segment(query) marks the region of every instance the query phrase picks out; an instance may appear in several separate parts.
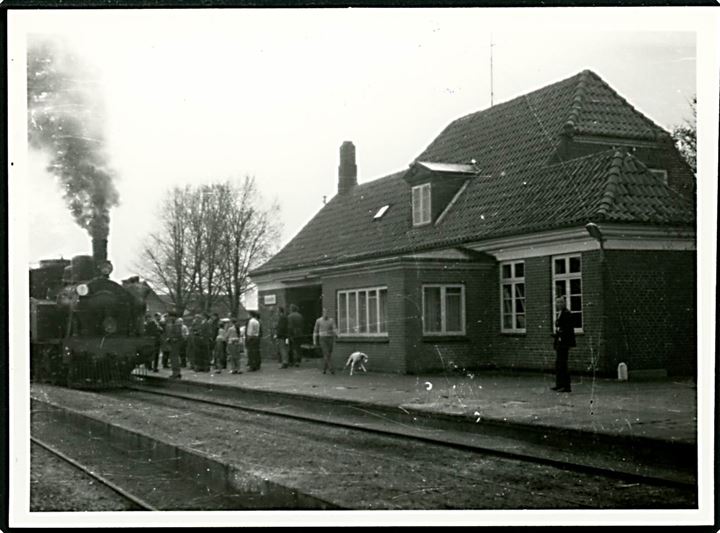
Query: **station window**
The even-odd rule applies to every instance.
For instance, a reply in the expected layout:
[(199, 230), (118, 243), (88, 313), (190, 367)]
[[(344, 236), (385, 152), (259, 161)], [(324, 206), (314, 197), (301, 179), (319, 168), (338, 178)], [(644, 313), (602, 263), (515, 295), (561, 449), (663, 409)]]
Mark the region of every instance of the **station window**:
[(554, 315), (555, 313), (555, 300), (559, 297), (565, 297), (568, 309), (572, 314), (574, 325), (576, 331), (582, 331), (583, 325), (582, 290), (582, 261), (580, 255), (569, 255), (567, 256), (557, 256), (553, 257), (553, 300), (552, 307)]
[(337, 292), (338, 304), (338, 335), (355, 336), (387, 336), (386, 310), (387, 306), (387, 287), (377, 287), (352, 290), (343, 290)]
[(463, 285), (436, 285), (423, 285), (423, 334), (428, 335), (465, 335), (465, 294)]
[(524, 261), (502, 263), (500, 267), (501, 303), (501, 331), (512, 333), (526, 333), (525, 294)]

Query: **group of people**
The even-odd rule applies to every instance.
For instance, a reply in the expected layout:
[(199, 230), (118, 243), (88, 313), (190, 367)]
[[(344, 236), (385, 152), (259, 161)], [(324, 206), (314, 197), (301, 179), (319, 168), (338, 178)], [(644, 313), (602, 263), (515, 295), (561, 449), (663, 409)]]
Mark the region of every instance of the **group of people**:
[[(191, 327), (185, 325), (184, 320), (173, 313), (163, 316), (157, 313), (145, 317), (145, 334), (153, 336), (155, 340), (154, 350), (147, 365), (154, 372), (158, 372), (161, 353), (164, 367), (172, 370), (171, 378), (181, 378), (180, 369), (187, 367), (199, 372), (207, 372), (213, 369), (218, 373), (227, 368), (234, 374), (242, 374), (241, 363), (242, 353), (247, 355), (247, 368), (252, 372), (261, 368), (260, 344), (262, 329), (258, 312), (250, 311), (250, 317), (244, 326), (235, 318), (222, 322), (216, 314), (195, 315)], [(303, 318), (297, 306), (292, 303), (288, 316), (283, 307), (279, 307), (274, 336), (280, 360), (280, 368), (299, 366), (302, 360)], [(564, 297), (556, 299), (555, 330), (553, 334), (556, 354), (556, 384), (552, 389), (559, 392), (572, 392), (568, 367), (569, 349), (575, 346), (574, 323)], [(326, 308), (316, 321), (313, 331), (313, 345), (320, 348), (323, 358), (323, 373), (335, 373), (332, 362), (332, 357), (337, 331), (334, 319), (329, 316)]]
[[(302, 340), (304, 336), (303, 319), (296, 304), (290, 304), (290, 312), (287, 316), (283, 307), (278, 307), (278, 315), (275, 327), (275, 340), (280, 359), (280, 368), (287, 368), (291, 366), (299, 366), (302, 359)], [(323, 357), (323, 373), (335, 373), (332, 363), (332, 356), (337, 330), (334, 319), (328, 316), (327, 309), (323, 309), (323, 315), (316, 320), (313, 331), (313, 346), (320, 347)]]
[(145, 334), (154, 337), (153, 351), (145, 365), (152, 371), (158, 373), (160, 364), (165, 368), (171, 368), (171, 378), (181, 378), (181, 368), (189, 368), (197, 372), (208, 372), (212, 370), (218, 374), (228, 367), (232, 374), (241, 374), (241, 359), (243, 353), (247, 355), (248, 367), (250, 371), (257, 371), (261, 366), (260, 349), (261, 328), (258, 314), (252, 310), (246, 324), (242, 325), (240, 321), (234, 318), (221, 322), (217, 313), (195, 315), (189, 327), (174, 311), (164, 316), (157, 313), (145, 317)]

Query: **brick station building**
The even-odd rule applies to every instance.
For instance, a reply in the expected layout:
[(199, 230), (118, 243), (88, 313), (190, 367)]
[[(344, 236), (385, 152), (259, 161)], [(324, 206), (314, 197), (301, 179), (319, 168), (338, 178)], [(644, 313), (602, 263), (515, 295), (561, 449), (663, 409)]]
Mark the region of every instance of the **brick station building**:
[[(264, 324), (273, 324), (278, 306), (299, 305), (309, 328), (325, 306), (338, 325), (341, 334), (334, 354), (338, 365), (355, 349), (370, 353), (372, 370), (411, 373), (453, 368), (505, 368), (547, 370), (555, 365), (551, 339), (555, 296), (565, 295), (576, 323), (577, 347), (570, 352), (571, 371), (613, 376), (620, 361), (632, 372), (694, 375), (696, 360), (696, 316), (695, 177), (675, 148), (670, 135), (639, 112), (592, 71), (584, 71), (568, 79), (453, 121), (405, 170), (358, 185), (354, 146), (347, 141), (340, 149), (338, 191), (292, 241), (251, 275), (259, 290), (258, 304)], [(263, 348), (268, 358), (274, 347), (267, 338)]]

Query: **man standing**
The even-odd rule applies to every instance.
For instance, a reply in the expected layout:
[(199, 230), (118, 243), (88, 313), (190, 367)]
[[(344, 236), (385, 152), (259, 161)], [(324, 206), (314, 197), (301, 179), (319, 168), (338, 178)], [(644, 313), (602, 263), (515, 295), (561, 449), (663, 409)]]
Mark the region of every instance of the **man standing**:
[(334, 320), (328, 316), (327, 309), (324, 308), (322, 316), (316, 320), (313, 335), (313, 344), (317, 346), (319, 344), (322, 352), (324, 361), (323, 374), (328, 370), (334, 375), (335, 373), (332, 363), (332, 353), (334, 345), (334, 341), (337, 334)]
[(248, 354), (248, 364), (250, 372), (259, 370), (261, 365), (260, 350), (260, 340), (261, 330), (259, 318), (259, 314), (255, 311), (250, 311), (250, 318), (247, 324), (245, 333), (247, 354)]
[(159, 313), (157, 313), (151, 318), (148, 314), (148, 319), (146, 323), (145, 333), (153, 338), (153, 350), (148, 365), (153, 372), (158, 372), (159, 354), (162, 342), (163, 331), (159, 323)]
[(279, 307), (278, 312), (279, 314), (275, 330), (275, 337), (277, 345), (281, 358), (281, 363), (280, 368), (287, 368), (289, 364), (289, 342), (288, 333), (289, 325), (288, 318), (285, 314), (283, 307)]
[(177, 379), (181, 379), (180, 366), (180, 347), (182, 340), (182, 324), (176, 319), (176, 315), (172, 314), (168, 317), (167, 324), (167, 335), (170, 352), (170, 358), (171, 374), (170, 378)]
[(301, 359), (301, 346), (303, 335), (303, 318), (295, 304), (291, 304), (288, 319), (289, 364), (300, 367)]
[(576, 346), (576, 344), (572, 314), (567, 308), (566, 302), (564, 297), (559, 297), (556, 301), (556, 307), (558, 314), (555, 322), (554, 347), (556, 351), (556, 386), (551, 389), (560, 392), (571, 392), (571, 382), (568, 367), (569, 349)]

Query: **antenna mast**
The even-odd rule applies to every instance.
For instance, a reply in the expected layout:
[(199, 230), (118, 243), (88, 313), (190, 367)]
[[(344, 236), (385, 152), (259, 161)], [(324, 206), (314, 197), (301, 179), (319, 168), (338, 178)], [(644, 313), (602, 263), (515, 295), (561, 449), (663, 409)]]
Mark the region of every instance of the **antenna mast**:
[(494, 103), (493, 82), (493, 38), (491, 33), (490, 36), (490, 106), (492, 107)]

